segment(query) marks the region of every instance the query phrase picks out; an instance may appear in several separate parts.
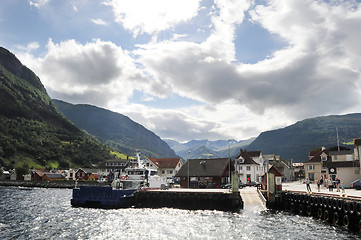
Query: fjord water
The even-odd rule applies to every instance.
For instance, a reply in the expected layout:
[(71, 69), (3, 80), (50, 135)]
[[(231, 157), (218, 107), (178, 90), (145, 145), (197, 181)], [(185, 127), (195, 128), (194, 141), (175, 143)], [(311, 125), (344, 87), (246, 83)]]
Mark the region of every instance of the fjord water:
[(29, 189), (0, 187), (0, 239), (359, 239), (361, 235), (327, 224), (313, 218), (266, 210), (262, 211), (257, 208), (247, 208), (236, 213), (217, 211), (195, 211), (165, 208), (157, 209), (136, 208), (105, 210), (101, 209), (73, 208), (70, 204), (72, 189), (47, 189), (35, 188)]

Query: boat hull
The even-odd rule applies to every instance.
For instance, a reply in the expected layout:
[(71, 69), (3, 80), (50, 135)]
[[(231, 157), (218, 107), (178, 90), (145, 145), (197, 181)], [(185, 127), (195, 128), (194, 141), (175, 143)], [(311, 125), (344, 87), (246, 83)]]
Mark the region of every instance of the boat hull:
[(79, 207), (102, 208), (121, 208), (132, 207), (134, 199), (133, 194), (138, 189), (124, 189), (126, 190), (118, 189), (112, 189), (112, 187), (96, 186), (82, 186), (79, 188), (73, 189), (73, 195), (71, 201), (71, 205), (75, 207)]

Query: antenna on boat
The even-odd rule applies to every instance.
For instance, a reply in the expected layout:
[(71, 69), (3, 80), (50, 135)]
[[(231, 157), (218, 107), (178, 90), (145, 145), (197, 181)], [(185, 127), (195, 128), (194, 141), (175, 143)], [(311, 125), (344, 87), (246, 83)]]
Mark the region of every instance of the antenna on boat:
[(137, 163), (139, 168), (142, 168), (143, 166), (142, 162), (140, 158), (140, 151), (136, 150)]

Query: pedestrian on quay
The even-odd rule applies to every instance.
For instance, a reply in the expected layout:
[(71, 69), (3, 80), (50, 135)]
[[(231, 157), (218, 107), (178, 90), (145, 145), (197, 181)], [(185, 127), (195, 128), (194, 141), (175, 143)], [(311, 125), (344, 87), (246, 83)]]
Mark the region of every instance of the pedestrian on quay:
[(310, 182), (309, 178), (306, 178), (306, 187), (308, 192), (311, 192)]
[(319, 179), (320, 187), (322, 187), (324, 180), (323, 182), (323, 177), (321, 177), (320, 181)]
[(337, 190), (335, 191), (340, 192), (340, 179), (336, 178), (335, 182), (336, 184), (336, 188)]
[(321, 187), (320, 179), (319, 181), (316, 177), (316, 181), (315, 181), (317, 185), (318, 192), (320, 192), (320, 185)]
[(342, 193), (345, 193), (345, 186), (343, 181), (341, 185)]
[(329, 191), (333, 191), (333, 181), (331, 177), (328, 179), (328, 183)]

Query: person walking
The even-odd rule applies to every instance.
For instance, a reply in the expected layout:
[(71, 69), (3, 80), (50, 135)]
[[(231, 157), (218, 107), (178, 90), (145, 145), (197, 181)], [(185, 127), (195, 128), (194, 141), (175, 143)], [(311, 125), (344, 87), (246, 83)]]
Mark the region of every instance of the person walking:
[(310, 182), (309, 178), (306, 178), (306, 187), (308, 192), (311, 192)]
[(320, 181), (319, 179), (320, 187), (322, 187), (324, 180), (323, 182), (323, 177), (321, 177)]
[(320, 185), (321, 187), (320, 179), (319, 181), (316, 177), (316, 183), (318, 191), (319, 193), (320, 191)]
[(333, 191), (333, 181), (331, 177), (328, 179), (328, 183), (329, 191)]
[(340, 179), (336, 178), (335, 182), (336, 186), (336, 188), (337, 190), (335, 191), (340, 192)]
[(345, 186), (343, 181), (341, 185), (342, 193), (345, 193)]

